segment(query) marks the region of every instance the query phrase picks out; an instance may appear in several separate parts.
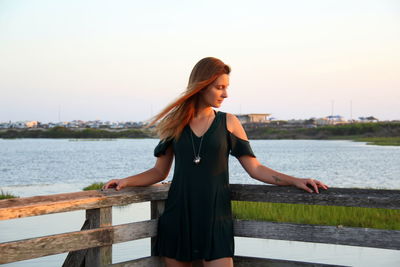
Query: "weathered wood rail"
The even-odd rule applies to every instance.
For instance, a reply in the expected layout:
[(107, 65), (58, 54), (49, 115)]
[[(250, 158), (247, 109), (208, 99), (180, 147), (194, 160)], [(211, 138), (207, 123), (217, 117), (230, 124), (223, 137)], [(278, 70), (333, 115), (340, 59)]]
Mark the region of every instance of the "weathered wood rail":
[[(150, 237), (154, 239), (156, 232), (157, 219), (162, 212), (169, 187), (168, 184), (137, 188), (128, 188), (118, 192), (113, 190), (80, 192), (4, 200), (0, 200), (0, 220), (4, 220), (79, 210), (86, 210), (86, 219), (81, 231), (58, 234), (2, 243), (0, 245), (0, 264), (24, 260), (56, 254), (70, 252), (62, 266), (109, 266), (117, 267), (140, 266), (164, 266), (158, 257), (152, 256), (119, 263), (112, 264), (111, 260), (113, 244)], [(234, 220), (234, 236), (335, 244), (392, 249), (400, 250), (400, 231), (345, 227), (327, 226), (240, 220)], [(319, 194), (309, 194), (292, 187), (281, 187), (262, 185), (240, 185), (235, 184), (230, 185), (232, 200), (319, 205), (363, 207), (394, 209), (400, 209), (400, 190), (341, 189), (337, 188), (332, 188)], [(116, 206), (151, 201), (151, 220), (112, 226), (111, 210), (112, 206)], [(335, 266), (333, 265), (244, 257), (234, 257), (235, 266)], [(199, 262), (194, 266), (202, 266)]]

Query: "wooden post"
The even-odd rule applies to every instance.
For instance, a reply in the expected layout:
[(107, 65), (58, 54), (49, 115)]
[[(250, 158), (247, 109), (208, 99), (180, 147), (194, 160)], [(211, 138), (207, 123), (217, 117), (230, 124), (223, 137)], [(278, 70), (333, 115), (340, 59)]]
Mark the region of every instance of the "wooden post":
[[(85, 267), (85, 259), (87, 252), (88, 249), (81, 249), (83, 250), (71, 251), (69, 252), (62, 266), (63, 267)], [(89, 226), (90, 228), (89, 220), (86, 219), (81, 229), (81, 231), (90, 229)]]
[[(88, 249), (85, 259), (85, 266), (104, 266), (108, 265), (112, 263), (112, 245), (108, 246), (99, 247)], [(86, 210), (86, 218), (89, 222), (91, 229), (102, 227), (111, 226), (112, 224), (112, 207), (107, 207), (103, 208), (92, 209)]]
[[(158, 219), (160, 216), (164, 211), (165, 205), (165, 201), (163, 200), (154, 200), (152, 201), (151, 202), (151, 219)], [(154, 256), (154, 251), (156, 239), (156, 237), (152, 237), (151, 240), (151, 256)]]

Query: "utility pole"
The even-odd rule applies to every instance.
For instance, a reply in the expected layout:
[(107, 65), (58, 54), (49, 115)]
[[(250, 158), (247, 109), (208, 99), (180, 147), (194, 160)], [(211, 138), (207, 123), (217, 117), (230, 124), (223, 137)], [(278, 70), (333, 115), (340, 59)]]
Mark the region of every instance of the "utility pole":
[(58, 110), (58, 121), (61, 122), (61, 106), (59, 103)]
[(352, 118), (352, 100), (350, 100), (350, 120), (353, 121)]

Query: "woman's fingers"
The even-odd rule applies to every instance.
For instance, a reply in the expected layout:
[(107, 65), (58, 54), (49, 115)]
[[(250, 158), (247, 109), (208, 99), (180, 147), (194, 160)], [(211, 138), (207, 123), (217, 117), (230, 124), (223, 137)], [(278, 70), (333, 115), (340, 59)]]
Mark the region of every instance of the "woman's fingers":
[(118, 180), (114, 179), (109, 181), (101, 188), (104, 189), (114, 188), (118, 186)]
[(311, 193), (315, 192), (308, 186), (306, 185), (308, 184), (301, 184), (300, 188), (310, 193)]
[(316, 193), (319, 193), (318, 186), (316, 180), (312, 179), (312, 185)]
[(123, 179), (115, 179), (108, 181), (102, 188), (103, 190), (111, 188), (115, 188), (117, 191), (126, 187), (127, 185), (126, 181)]
[(118, 190), (122, 189), (122, 185), (123, 184), (119, 183), (117, 184), (115, 189), (118, 191)]
[(306, 181), (307, 185), (308, 185), (314, 189), (314, 192), (319, 193), (318, 187), (319, 188), (328, 189), (328, 186), (324, 184), (324, 183), (314, 179), (307, 179)]
[(328, 186), (322, 182), (317, 180), (313, 179), (316, 184), (319, 188), (328, 189)]
[(319, 187), (324, 189), (328, 189), (328, 186), (322, 182), (319, 182), (318, 180), (318, 185)]
[(314, 191), (313, 192), (319, 193), (317, 183), (317, 181), (313, 179), (306, 179), (306, 185), (310, 187), (312, 187), (310, 188)]
[(307, 178), (301, 178), (297, 181), (299, 181), (296, 186), (310, 193), (317, 192), (315, 193), (319, 193), (319, 188), (328, 189), (328, 186), (321, 182), (315, 179)]

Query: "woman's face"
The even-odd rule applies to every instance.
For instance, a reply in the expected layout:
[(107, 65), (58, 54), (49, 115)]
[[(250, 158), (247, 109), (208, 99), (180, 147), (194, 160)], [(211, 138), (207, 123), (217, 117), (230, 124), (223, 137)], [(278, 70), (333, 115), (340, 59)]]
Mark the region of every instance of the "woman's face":
[(213, 107), (218, 108), (222, 105), (223, 100), (228, 97), (227, 90), (227, 89), (229, 85), (229, 75), (225, 74), (223, 74), (220, 76), (210, 85), (203, 91), (201, 93), (201, 101), (202, 101), (204, 105)]

